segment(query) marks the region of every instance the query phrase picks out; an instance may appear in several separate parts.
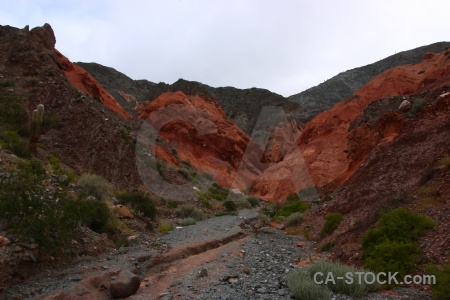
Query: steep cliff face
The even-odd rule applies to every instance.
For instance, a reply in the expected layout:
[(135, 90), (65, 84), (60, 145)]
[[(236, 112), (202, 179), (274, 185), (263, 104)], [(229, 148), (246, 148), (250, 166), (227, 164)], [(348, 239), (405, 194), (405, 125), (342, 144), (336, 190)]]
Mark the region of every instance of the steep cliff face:
[(128, 114), (105, 88), (87, 72), (81, 67), (71, 62), (63, 55), (55, 49), (55, 52), (59, 60), (61, 66), (66, 76), (73, 86), (77, 88), (91, 97), (102, 102), (105, 106), (114, 111), (126, 119), (131, 118)]
[[(447, 53), (433, 54), (429, 53), (419, 64), (401, 66), (386, 71), (375, 77), (351, 98), (334, 106), (328, 111), (321, 113), (308, 123), (297, 141), (304, 157), (289, 156), (278, 164), (265, 171), (271, 173), (284, 172), (288, 165), (291, 170), (303, 167), (303, 158), (306, 163), (313, 180), (318, 187), (327, 187), (332, 188), (341, 184), (351, 176), (359, 167), (373, 148), (378, 145), (392, 141), (399, 135), (407, 124), (406, 115), (399, 112), (398, 107), (404, 99), (398, 96), (408, 96), (414, 107), (427, 104), (417, 93), (438, 88), (450, 83), (450, 60)], [(378, 116), (376, 124), (357, 122), (364, 117), (363, 113), (372, 101), (390, 97), (390, 110), (384, 111), (382, 115)], [(263, 197), (268, 185), (263, 181), (254, 185), (254, 191)], [(283, 193), (277, 196), (275, 200), (281, 199), (293, 191), (285, 188)]]
[[(236, 125), (228, 120), (225, 113), (217, 101), (197, 96), (186, 95), (182, 92), (168, 92), (161, 95), (153, 101), (141, 104), (137, 108), (140, 117), (159, 130), (159, 134), (174, 151), (170, 152), (156, 145), (156, 155), (173, 165), (178, 166), (178, 161), (187, 161), (197, 169), (204, 173), (214, 174), (217, 181), (222, 185), (229, 186), (235, 181), (236, 171), (242, 163), (252, 165), (251, 170), (259, 172), (249, 161), (244, 162), (243, 157), (249, 141), (249, 136)], [(239, 176), (246, 176), (244, 172)], [(239, 188), (246, 188), (242, 184)], [(242, 179), (236, 182), (244, 182)], [(173, 159), (176, 154), (177, 160)]]

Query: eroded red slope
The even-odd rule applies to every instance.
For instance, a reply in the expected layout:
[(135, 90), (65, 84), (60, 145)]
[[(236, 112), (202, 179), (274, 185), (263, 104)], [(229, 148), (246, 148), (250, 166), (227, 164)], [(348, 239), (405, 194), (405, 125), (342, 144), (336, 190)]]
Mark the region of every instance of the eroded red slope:
[(126, 119), (130, 119), (130, 116), (128, 114), (113, 97), (103, 86), (86, 71), (82, 68), (74, 64), (57, 50), (55, 48), (55, 53), (57, 54), (60, 64), (66, 76), (73, 86), (92, 97), (101, 101), (105, 106), (114, 111)]
[[(373, 78), (349, 100), (336, 104), (331, 110), (321, 113), (308, 123), (297, 142), (303, 154), (303, 158), (296, 156), (288, 156), (280, 163), (267, 169), (266, 173), (275, 174), (300, 168), (305, 160), (314, 183), (319, 187), (330, 185), (336, 186), (348, 179), (358, 168), (372, 148), (381, 143), (392, 141), (399, 133), (405, 125), (404, 119), (393, 111), (390, 115), (383, 116), (384, 122), (380, 123), (379, 134), (375, 137), (368, 132), (366, 137), (363, 129), (350, 129), (351, 123), (359, 118), (369, 103), (384, 97), (410, 95), (418, 92), (436, 88), (450, 83), (450, 61), (444, 53), (439, 54), (427, 54), (422, 62), (417, 64), (400, 66), (386, 71)], [(253, 187), (253, 191), (260, 196), (266, 197), (274, 188), (273, 183), (262, 180), (257, 182)], [(296, 191), (287, 185), (274, 195), (270, 195), (275, 200), (281, 200), (291, 193)], [(370, 142), (368, 146), (364, 143), (364, 139)], [(349, 145), (354, 147), (349, 152)]]
[[(181, 92), (166, 92), (151, 102), (141, 104), (137, 108), (141, 118), (145, 119), (159, 130), (159, 135), (174, 149), (180, 161), (188, 161), (197, 169), (205, 173), (214, 174), (219, 183), (226, 186), (232, 185), (235, 180), (237, 170), (242, 163), (249, 165), (248, 171), (240, 173), (239, 177), (245, 177), (248, 172), (261, 172), (247, 160), (242, 161), (249, 139), (248, 135), (235, 124), (228, 120), (225, 113), (217, 101), (196, 96), (189, 96)], [(177, 166), (177, 161), (170, 151), (155, 145), (157, 156), (171, 164)], [(240, 184), (239, 188), (245, 188), (244, 183)], [(236, 180), (236, 182), (242, 183), (246, 180)]]

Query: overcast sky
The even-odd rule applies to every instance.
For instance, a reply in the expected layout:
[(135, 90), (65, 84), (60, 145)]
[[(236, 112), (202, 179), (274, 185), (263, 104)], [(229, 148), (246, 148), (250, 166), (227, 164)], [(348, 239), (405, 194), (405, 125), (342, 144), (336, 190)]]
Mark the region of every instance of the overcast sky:
[(213, 86), (232, 86), (240, 88), (261, 87), (286, 96), (300, 92), (346, 70), (372, 63), (395, 53), (436, 42), (450, 40), (449, 21), (450, 1), (380, 0), (370, 1), (268, 0), (160, 0), (156, 1), (112, 0), (81, 0), (73, 1), (51, 0), (0, 0), (0, 24), (23, 28), (27, 24), (33, 27), (49, 23), (54, 29), (57, 41), (55, 47), (72, 61), (95, 62), (112, 67), (134, 79), (145, 79), (155, 82), (173, 83), (180, 78), (197, 81)]

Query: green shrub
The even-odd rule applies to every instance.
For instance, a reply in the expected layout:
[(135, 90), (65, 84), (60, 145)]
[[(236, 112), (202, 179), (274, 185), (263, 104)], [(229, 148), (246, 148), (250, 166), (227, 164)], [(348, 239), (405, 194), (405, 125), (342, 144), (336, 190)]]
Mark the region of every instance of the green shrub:
[(325, 252), (331, 250), (334, 246), (335, 245), (334, 242), (327, 242), (327, 243), (323, 245), (320, 249), (320, 252)]
[(295, 226), (300, 224), (304, 221), (302, 213), (298, 212), (296, 212), (287, 217), (285, 222), (286, 226)]
[[(379, 284), (375, 281), (373, 284), (369, 284), (362, 280), (359, 283), (357, 272), (363, 272), (367, 274), (372, 271), (365, 269), (359, 269), (336, 262), (317, 261), (312, 264), (308, 270), (309, 276), (313, 279), (315, 274), (319, 272), (323, 274), (323, 276), (317, 279), (323, 280), (325, 285), (334, 293), (343, 294), (356, 297), (360, 297), (368, 292), (375, 291), (380, 288)], [(331, 280), (326, 283), (327, 274), (331, 273), (333, 276), (334, 282)], [(353, 282), (346, 280), (348, 277), (348, 273), (352, 273)], [(344, 280), (336, 279), (338, 278), (344, 278)]]
[(250, 204), (252, 207), (256, 207), (260, 206), (261, 202), (260, 201), (257, 197), (251, 196), (252, 197), (248, 197), (247, 200)]
[(301, 270), (297, 270), (289, 273), (287, 280), (287, 284), (289, 288), (295, 297), (295, 299), (302, 300), (327, 300), (331, 298), (331, 293), (328, 288), (314, 283), (314, 282), (308, 274)]
[(450, 168), (450, 156), (446, 155), (448, 156), (445, 156), (439, 159), (438, 164), (438, 166), (444, 168), (448, 168), (446, 169)]
[(196, 224), (196, 220), (194, 218), (190, 217), (191, 218), (186, 218), (179, 221), (178, 224), (181, 226), (187, 226), (194, 225)]
[(176, 215), (181, 218), (192, 218), (198, 221), (205, 219), (205, 216), (202, 210), (190, 204), (184, 204), (180, 206), (179, 205), (176, 211)]
[(403, 276), (414, 270), (419, 248), (416, 243), (408, 242), (388, 241), (384, 241), (380, 243), (364, 250), (364, 266), (379, 272), (399, 272), (399, 274)]
[(78, 185), (81, 189), (81, 196), (84, 197), (92, 196), (99, 200), (105, 199), (107, 196), (111, 195), (112, 189), (112, 185), (104, 178), (98, 175), (94, 174), (86, 174), (81, 176), (78, 182)]
[[(215, 195), (216, 197), (212, 197), (218, 200), (225, 200), (228, 194), (229, 194), (229, 190), (222, 187), (218, 184), (215, 181), (208, 189), (208, 190), (211, 195)], [(216, 198), (217, 196), (219, 198)]]
[(17, 170), (12, 172), (9, 176), (4, 176), (0, 181), (0, 210), (7, 226), (14, 232), (25, 238), (34, 238), (40, 246), (54, 250), (56, 252), (60, 251), (63, 246), (67, 245), (70, 241), (78, 222), (77, 215), (74, 208), (75, 201), (64, 191), (57, 190), (48, 192), (41, 182), (45, 176), (45, 170), (38, 161), (19, 160)]
[(396, 271), (403, 276), (412, 271), (415, 267), (415, 262), (420, 254), (420, 250), (417, 244), (418, 239), (425, 234), (426, 230), (433, 228), (436, 224), (433, 220), (427, 217), (403, 208), (399, 208), (382, 214), (377, 224), (377, 228), (368, 230), (364, 235), (362, 239), (364, 267), (365, 266), (379, 272)]
[(165, 222), (161, 222), (160, 224), (159, 222), (158, 228), (161, 233), (166, 233), (175, 229), (173, 225), (171, 223)]
[(450, 264), (449, 263), (441, 265), (430, 265), (432, 264), (426, 266), (425, 271), (428, 275), (434, 275), (436, 278), (436, 284), (430, 285), (433, 293), (433, 299), (446, 300), (450, 299)]
[(27, 124), (28, 116), (26, 111), (23, 105), (25, 99), (21, 96), (4, 90), (5, 89), (0, 89), (0, 112), (1, 110), (0, 119), (0, 125), (5, 125), (9, 129), (14, 130), (18, 130), (23, 127)]
[(427, 102), (425, 99), (421, 98), (416, 98), (418, 99), (414, 99), (412, 102), (410, 111), (414, 114), (416, 114), (420, 112), (427, 104)]
[(106, 203), (102, 201), (90, 200), (83, 200), (79, 199), (77, 203), (77, 209), (81, 223), (94, 231), (101, 233), (105, 231), (108, 223), (112, 217), (111, 211)]
[(231, 200), (228, 200), (223, 203), (223, 204), (225, 208), (228, 212), (232, 212), (237, 210), (237, 206), (235, 202)]
[(323, 228), (322, 229), (322, 234), (329, 234), (333, 232), (340, 224), (343, 220), (343, 216), (339, 213), (329, 213), (325, 216), (325, 220), (326, 220)]
[(141, 212), (144, 216), (155, 220), (157, 213), (156, 207), (154, 201), (148, 196), (141, 192), (135, 192), (133, 193), (120, 193), (116, 196), (120, 201), (120, 202), (133, 208), (139, 212)]
[(310, 204), (308, 203), (303, 202), (299, 200), (289, 200), (276, 212), (275, 217), (287, 217), (293, 214), (294, 213), (299, 212), (301, 213), (307, 210), (310, 206)]
[(22, 158), (30, 158), (31, 156), (31, 151), (30, 151), (28, 143), (23, 140), (16, 131), (9, 130), (7, 131), (0, 132), (0, 145), (14, 153), (16, 155)]

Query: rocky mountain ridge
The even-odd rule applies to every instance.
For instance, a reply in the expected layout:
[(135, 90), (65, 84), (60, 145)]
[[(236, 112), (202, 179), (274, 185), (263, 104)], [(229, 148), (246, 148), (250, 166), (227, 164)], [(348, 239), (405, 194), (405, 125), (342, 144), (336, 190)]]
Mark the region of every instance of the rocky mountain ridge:
[(304, 108), (304, 112), (299, 118), (309, 120), (319, 113), (329, 109), (338, 102), (350, 98), (354, 93), (360, 89), (375, 76), (391, 68), (403, 65), (420, 63), (426, 53), (432, 52), (436, 53), (441, 52), (450, 46), (450, 42), (439, 42), (436, 43), (397, 53), (374, 63), (346, 71), (339, 74), (314, 87), (308, 89), (297, 94), (287, 97), (287, 99), (299, 104)]

